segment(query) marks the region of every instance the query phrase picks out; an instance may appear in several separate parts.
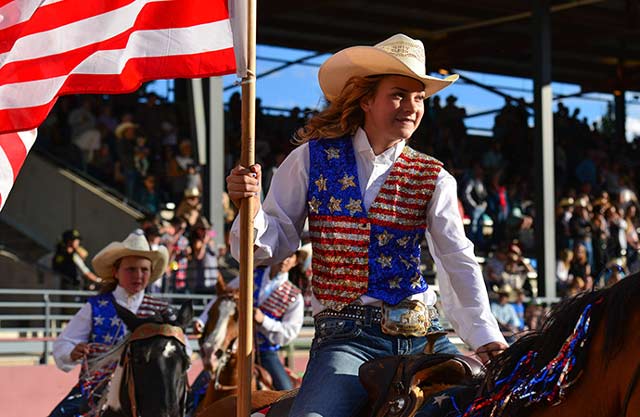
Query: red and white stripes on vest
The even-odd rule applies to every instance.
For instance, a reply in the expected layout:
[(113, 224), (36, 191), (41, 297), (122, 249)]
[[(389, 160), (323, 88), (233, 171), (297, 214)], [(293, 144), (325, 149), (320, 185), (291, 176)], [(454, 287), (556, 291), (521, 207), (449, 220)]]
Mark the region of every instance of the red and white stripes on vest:
[(281, 319), (291, 305), (296, 301), (297, 297), (301, 294), (301, 290), (287, 280), (282, 283), (278, 288), (271, 292), (271, 293), (268, 297), (259, 307), (262, 312), (272, 318), (279, 320)]
[(364, 206), (359, 184), (355, 155), (351, 137), (338, 139), (325, 139), (309, 142), (310, 161), (308, 197), (309, 227), (313, 250), (313, 291), (316, 298), (328, 308), (339, 310), (365, 294), (392, 304), (396, 304), (410, 295), (425, 292), (427, 285), (420, 273), (420, 245), (426, 230), (427, 207), (431, 199), (443, 163), (406, 146), (394, 163), (377, 196), (367, 212)]

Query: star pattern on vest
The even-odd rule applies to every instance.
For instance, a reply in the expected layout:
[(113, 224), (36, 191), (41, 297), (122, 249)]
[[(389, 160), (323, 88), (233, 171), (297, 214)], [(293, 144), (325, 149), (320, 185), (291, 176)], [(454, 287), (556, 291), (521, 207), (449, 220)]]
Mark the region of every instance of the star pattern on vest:
[(313, 213), (318, 214), (319, 212), (319, 208), (321, 205), (323, 203), (314, 196), (308, 203), (309, 207), (309, 210)]
[(398, 288), (399, 290), (400, 286), (400, 282), (401, 278), (397, 277), (389, 280), (389, 288), (391, 289)]
[(391, 268), (392, 256), (387, 256), (383, 254), (381, 254), (376, 260), (381, 266), (383, 268)]
[(376, 239), (378, 240), (378, 245), (382, 247), (389, 243), (389, 242), (393, 236), (385, 230), (381, 233), (376, 235)]
[(415, 238), (414, 236), (413, 246), (414, 246), (418, 245), (421, 241), (421, 237), (420, 234), (416, 234)]
[(318, 192), (325, 191), (327, 191), (327, 179), (323, 177), (322, 173), (319, 178), (315, 181), (315, 184), (318, 188)]
[(340, 157), (340, 149), (332, 147), (329, 148), (324, 150), (327, 155), (327, 160), (335, 159), (339, 159)]
[(98, 303), (100, 307), (104, 307), (108, 305), (109, 301), (107, 300), (99, 300)]
[(354, 176), (352, 175), (348, 175), (346, 172), (343, 177), (344, 178), (339, 179), (338, 182), (341, 183), (341, 190), (345, 190), (350, 187), (355, 187)]
[(120, 324), (120, 319), (117, 317), (112, 317), (110, 320), (110, 325), (113, 326), (119, 326)]
[(102, 325), (104, 322), (104, 317), (102, 316), (97, 316), (93, 318), (95, 326), (96, 325)]
[(404, 237), (399, 239), (397, 239), (397, 244), (402, 247), (406, 247), (410, 239), (409, 235)]
[(418, 274), (417, 274), (412, 278), (411, 279), (411, 284), (410, 284), (412, 289), (419, 288), (420, 288), (422, 283), (421, 280), (421, 276)]
[(111, 343), (113, 339), (113, 337), (111, 335), (107, 334), (103, 337), (104, 342), (107, 343)]
[(331, 213), (333, 213), (336, 211), (342, 211), (341, 205), (342, 201), (342, 199), (337, 199), (331, 195), (328, 207)]
[(408, 269), (411, 269), (414, 265), (412, 263), (405, 259), (401, 257), (400, 256), (400, 260), (403, 265)]
[(446, 394), (444, 395), (440, 395), (433, 397), (433, 402), (439, 406), (440, 407), (442, 407), (442, 403), (450, 398), (448, 394), (447, 396)]
[(415, 256), (410, 256), (410, 260), (412, 264), (417, 265), (415, 266), (419, 265), (420, 261), (419, 257)]
[(350, 200), (349, 204), (345, 205), (345, 208), (349, 210), (351, 216), (352, 214), (352, 216), (357, 212), (362, 212), (361, 201), (360, 199), (355, 200), (351, 197)]

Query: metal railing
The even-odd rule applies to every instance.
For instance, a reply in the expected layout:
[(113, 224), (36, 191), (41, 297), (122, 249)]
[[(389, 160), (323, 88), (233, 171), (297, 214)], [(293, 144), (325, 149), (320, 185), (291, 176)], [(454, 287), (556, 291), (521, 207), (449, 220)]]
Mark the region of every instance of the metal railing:
[[(90, 291), (74, 291), (39, 289), (0, 289), (0, 345), (0, 355), (41, 352), (41, 363), (47, 363), (51, 350), (51, 343), (59, 334), (63, 327), (84, 304), (86, 298), (97, 293)], [(184, 300), (192, 300), (194, 308), (194, 314), (199, 314), (210, 299), (212, 295), (194, 294), (167, 294), (160, 293), (152, 295), (169, 301), (174, 307)], [(191, 334), (190, 328), (187, 334)]]

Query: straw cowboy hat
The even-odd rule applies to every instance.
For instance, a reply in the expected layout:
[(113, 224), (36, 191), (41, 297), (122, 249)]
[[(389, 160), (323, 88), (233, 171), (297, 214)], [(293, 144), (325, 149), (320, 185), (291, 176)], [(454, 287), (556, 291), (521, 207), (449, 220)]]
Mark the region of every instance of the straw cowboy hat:
[(127, 129), (135, 129), (139, 127), (140, 126), (136, 124), (128, 121), (120, 124), (116, 127), (114, 133), (117, 138), (122, 139), (123, 136)]
[(357, 46), (344, 49), (331, 56), (320, 68), (318, 77), (320, 86), (326, 98), (330, 101), (339, 96), (346, 83), (351, 77), (358, 76), (362, 77), (385, 74), (394, 75), (402, 75), (416, 79), (424, 84), (426, 96), (430, 96), (450, 85), (458, 79), (459, 75), (453, 74), (443, 79), (426, 75), (426, 56), (423, 42), (411, 38), (403, 34), (397, 34), (373, 46)]
[(114, 279), (113, 272), (113, 268), (116, 261), (124, 257), (131, 256), (136, 256), (146, 258), (150, 260), (152, 264), (151, 273), (149, 283), (153, 282), (161, 277), (167, 266), (168, 262), (168, 254), (167, 250), (164, 246), (160, 246), (157, 250), (151, 250), (147, 240), (144, 235), (143, 231), (139, 229), (132, 233), (122, 242), (112, 242), (100, 251), (92, 260), (92, 264), (97, 275), (104, 280), (110, 280)]

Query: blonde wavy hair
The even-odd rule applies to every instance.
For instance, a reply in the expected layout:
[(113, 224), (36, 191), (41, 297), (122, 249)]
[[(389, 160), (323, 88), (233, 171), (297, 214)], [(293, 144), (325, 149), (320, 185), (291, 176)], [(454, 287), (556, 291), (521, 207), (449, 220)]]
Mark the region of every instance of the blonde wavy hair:
[(366, 77), (353, 77), (348, 80), (339, 96), (330, 103), (328, 107), (310, 119), (305, 126), (297, 130), (294, 136), (294, 143), (301, 144), (316, 139), (324, 138), (332, 139), (355, 134), (356, 130), (364, 124), (364, 113), (360, 105), (361, 99), (373, 97), (381, 80), (385, 75), (378, 75)]

